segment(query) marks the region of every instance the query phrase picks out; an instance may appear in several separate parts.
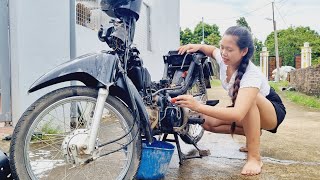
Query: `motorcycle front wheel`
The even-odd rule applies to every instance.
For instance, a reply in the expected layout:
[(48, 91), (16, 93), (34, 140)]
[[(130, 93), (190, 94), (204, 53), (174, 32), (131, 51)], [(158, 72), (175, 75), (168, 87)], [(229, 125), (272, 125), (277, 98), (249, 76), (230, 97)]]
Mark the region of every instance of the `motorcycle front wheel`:
[[(77, 180), (88, 179), (133, 179), (137, 171), (139, 165), (141, 153), (141, 142), (139, 128), (128, 108), (118, 98), (109, 95), (106, 101), (96, 141), (96, 147), (98, 147), (98, 156), (110, 153), (109, 155), (99, 157), (91, 162), (78, 165), (67, 159), (65, 150), (66, 138), (73, 139), (77, 130), (90, 130), (95, 105), (97, 100), (98, 90), (86, 87), (75, 86), (59, 89), (49, 93), (36, 101), (26, 110), (20, 119), (15, 128), (12, 139), (10, 153), (10, 165), (13, 173), (14, 179), (50, 179), (54, 180), (71, 179)], [(99, 147), (102, 143), (111, 142), (117, 139), (121, 139), (105, 146)]]

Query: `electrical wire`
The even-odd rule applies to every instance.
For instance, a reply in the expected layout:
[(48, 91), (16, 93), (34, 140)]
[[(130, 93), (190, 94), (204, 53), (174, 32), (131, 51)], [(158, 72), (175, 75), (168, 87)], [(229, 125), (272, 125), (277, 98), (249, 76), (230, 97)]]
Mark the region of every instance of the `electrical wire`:
[(276, 6), (276, 4), (273, 5), (276, 7), (277, 12), (283, 21), (287, 28), (288, 28), (288, 26), (284, 18), (280, 12), (279, 8)]
[(273, 2), (270, 2), (258, 8), (256, 8), (256, 9), (249, 12), (243, 13), (242, 15), (230, 17), (218, 19), (219, 18), (215, 19), (205, 19), (208, 20), (226, 20), (238, 18), (242, 17), (246, 17), (246, 15), (250, 14), (257, 11), (265, 8), (270, 4)]

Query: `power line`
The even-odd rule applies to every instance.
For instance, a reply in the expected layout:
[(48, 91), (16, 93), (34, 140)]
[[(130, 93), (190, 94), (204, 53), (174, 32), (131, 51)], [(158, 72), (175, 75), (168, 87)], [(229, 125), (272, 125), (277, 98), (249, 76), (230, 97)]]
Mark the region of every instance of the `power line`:
[(275, 3), (283, 3), (289, 0), (281, 0), (278, 2)]
[(276, 5), (275, 6), (276, 8), (278, 13), (285, 24), (288, 29), (288, 26), (285, 20), (280, 12), (280, 11)]
[(228, 20), (238, 18), (243, 17), (247, 15), (257, 11), (261, 9), (266, 8), (266, 6), (267, 6), (273, 2), (270, 2), (256, 9), (249, 12), (243, 13), (242, 15), (225, 18), (217, 19), (207, 19), (210, 20)]
[(278, 8), (281, 9), (284, 5), (285, 7), (285, 5), (288, 0), (282, 0), (278, 2), (277, 3), (277, 4), (281, 4), (282, 5)]

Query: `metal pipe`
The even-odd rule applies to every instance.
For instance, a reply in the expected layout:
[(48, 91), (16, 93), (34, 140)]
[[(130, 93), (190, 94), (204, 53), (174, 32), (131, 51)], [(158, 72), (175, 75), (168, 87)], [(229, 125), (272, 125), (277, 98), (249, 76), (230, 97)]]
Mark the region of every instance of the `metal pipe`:
[[(75, 59), (76, 57), (76, 0), (71, 0), (69, 1), (70, 11), (70, 24), (69, 26), (70, 30), (69, 34), (70, 32), (70, 59)], [(71, 111), (70, 115), (71, 120), (70, 125), (76, 127), (78, 122), (77, 121), (77, 108), (76, 103), (71, 103), (70, 111)], [(70, 84), (71, 86), (75, 86), (76, 85), (76, 81), (71, 81)]]
[(107, 97), (109, 93), (109, 89), (100, 88), (98, 94), (98, 96), (94, 112), (92, 125), (90, 130), (89, 132), (88, 153), (90, 153), (90, 155), (93, 151), (95, 147), (96, 140), (102, 115)]
[(276, 82), (279, 82), (280, 76), (279, 63), (279, 59), (278, 44), (277, 31), (276, 26), (276, 22), (274, 16), (274, 2), (272, 2), (273, 19), (274, 35), (275, 42), (275, 46), (276, 62), (276, 70), (277, 68), (275, 79)]
[(9, 23), (9, 1), (1, 1), (0, 8), (0, 36), (1, 40), (0, 43), (0, 55), (1, 53), (0, 70), (1, 74), (0, 75), (0, 85), (1, 93), (0, 91), (1, 98), (1, 102), (2, 110), (0, 114), (0, 121), (11, 121), (11, 71), (10, 56), (10, 52)]

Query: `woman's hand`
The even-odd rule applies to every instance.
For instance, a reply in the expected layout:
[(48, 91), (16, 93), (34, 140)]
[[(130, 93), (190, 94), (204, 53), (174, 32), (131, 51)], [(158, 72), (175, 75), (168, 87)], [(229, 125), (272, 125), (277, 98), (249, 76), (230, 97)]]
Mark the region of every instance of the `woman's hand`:
[(182, 107), (186, 107), (190, 109), (191, 110), (199, 112), (198, 111), (199, 109), (202, 104), (198, 101), (191, 95), (180, 95), (175, 98), (174, 97), (175, 101), (175, 102), (178, 106)]
[(188, 45), (184, 45), (180, 47), (179, 46), (178, 53), (178, 54), (182, 55), (183, 54), (187, 52), (187, 53), (191, 53), (199, 51), (202, 45), (200, 44), (186, 44)]

